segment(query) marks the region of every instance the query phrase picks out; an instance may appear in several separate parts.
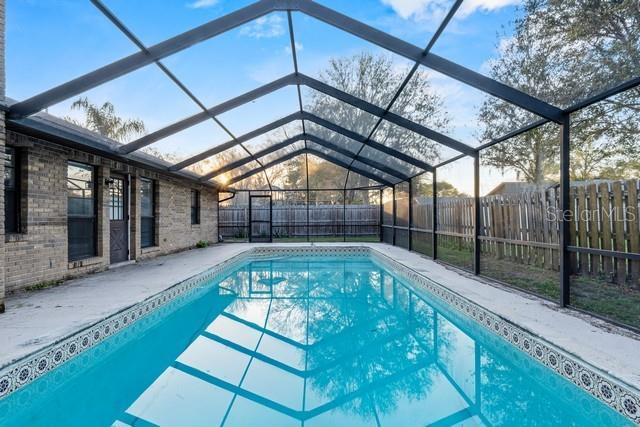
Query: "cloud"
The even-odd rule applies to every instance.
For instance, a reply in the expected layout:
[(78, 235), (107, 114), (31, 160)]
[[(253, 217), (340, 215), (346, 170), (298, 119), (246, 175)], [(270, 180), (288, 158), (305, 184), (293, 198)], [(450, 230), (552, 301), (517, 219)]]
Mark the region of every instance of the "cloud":
[[(296, 52), (304, 51), (303, 50), (304, 48), (301, 42), (296, 41), (295, 44)], [(292, 50), (290, 44), (286, 46), (285, 47), (285, 53), (290, 54), (292, 53)]]
[[(450, 1), (446, 0), (381, 0), (383, 4), (390, 6), (401, 18), (419, 21), (430, 21), (441, 18), (446, 14), (450, 7)], [(477, 11), (481, 11), (490, 12), (504, 7), (521, 3), (521, 0), (465, 0), (462, 4), (456, 16), (458, 19), (466, 17)]]
[(430, 20), (435, 15), (442, 15), (449, 5), (449, 2), (445, 0), (382, 0), (382, 3), (389, 6), (403, 19)]
[(197, 0), (187, 4), (187, 7), (194, 9), (198, 9), (207, 8), (211, 7), (217, 4), (219, 0)]
[(279, 15), (274, 14), (261, 17), (242, 27), (240, 31), (240, 34), (258, 39), (265, 38), (272, 38), (279, 37), (285, 34), (284, 19)]
[(490, 12), (496, 10), (509, 6), (517, 5), (521, 3), (521, 0), (467, 0), (463, 2), (459, 12), (460, 17), (464, 17), (470, 15), (478, 10), (486, 12)]

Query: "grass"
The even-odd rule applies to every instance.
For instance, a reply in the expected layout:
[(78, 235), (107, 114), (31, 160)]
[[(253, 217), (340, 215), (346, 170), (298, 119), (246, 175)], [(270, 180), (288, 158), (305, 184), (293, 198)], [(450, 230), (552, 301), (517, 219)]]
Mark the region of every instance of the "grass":
[(625, 285), (613, 284), (601, 279), (592, 277), (576, 275), (572, 276), (571, 287), (571, 305), (586, 311), (592, 312), (597, 314), (640, 329), (640, 289), (635, 288)]
[(467, 269), (473, 269), (473, 249), (460, 250), (451, 247), (438, 245), (437, 251), (437, 255), (439, 259), (446, 262), (459, 267)]
[(542, 268), (532, 265), (517, 263), (504, 259), (500, 259), (493, 257), (481, 256), (480, 266), (482, 275), (493, 278), (505, 283), (555, 301), (558, 301), (560, 297), (559, 280), (559, 273), (555, 271)]
[(29, 292), (33, 291), (37, 291), (51, 288), (59, 286), (63, 284), (65, 280), (59, 279), (58, 280), (54, 280), (44, 281), (31, 285), (25, 287), (24, 289)]
[[(603, 277), (583, 275), (572, 275), (571, 280), (570, 294), (571, 306), (576, 308), (640, 329), (640, 289), (631, 286), (612, 283)], [(491, 278), (496, 279), (506, 284), (541, 296), (554, 301), (560, 301), (559, 272), (531, 265), (514, 262), (507, 259), (499, 259), (492, 256), (481, 256), (481, 275)], [(467, 251), (460, 251), (450, 248), (438, 247), (439, 258), (445, 261), (458, 266), (472, 266), (472, 254)]]

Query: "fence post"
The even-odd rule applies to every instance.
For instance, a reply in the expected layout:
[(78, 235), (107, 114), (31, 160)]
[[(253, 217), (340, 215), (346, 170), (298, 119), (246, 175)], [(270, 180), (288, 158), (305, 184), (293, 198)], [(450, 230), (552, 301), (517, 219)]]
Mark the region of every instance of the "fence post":
[(432, 175), (432, 256), (433, 260), (437, 260), (437, 245), (438, 241), (437, 236), (437, 168), (434, 168)]
[(383, 225), (383, 201), (382, 203), (383, 197), (383, 188), (380, 188), (379, 193), (379, 238), (380, 242), (384, 242), (383, 234), (384, 230)]
[(273, 244), (273, 213), (272, 192), (270, 192), (269, 199), (269, 236), (270, 234), (269, 242)]
[(479, 238), (480, 234), (480, 194), (479, 186), (480, 176), (479, 172), (480, 168), (479, 159), (480, 158), (479, 151), (476, 151), (474, 159), (474, 247), (474, 275), (480, 275), (480, 242)]
[(559, 246), (560, 258), (559, 262), (560, 272), (560, 305), (564, 307), (570, 303), (570, 280), (571, 268), (570, 255), (568, 251), (568, 247), (570, 242), (570, 219), (568, 216), (570, 211), (570, 114), (564, 114), (561, 130), (560, 171), (560, 211), (561, 216), (560, 221), (560, 233)]
[(392, 227), (393, 232), (392, 239), (392, 245), (396, 246), (396, 192), (396, 185), (394, 184), (392, 188)]
[(251, 193), (249, 190), (248, 197), (249, 202), (248, 219), (248, 233), (249, 241), (251, 244), (252, 240), (252, 226), (251, 222), (252, 210), (252, 204)]
[(220, 235), (221, 237), (220, 230), (220, 194), (219, 191), (216, 195), (216, 243), (221, 243), (220, 240)]

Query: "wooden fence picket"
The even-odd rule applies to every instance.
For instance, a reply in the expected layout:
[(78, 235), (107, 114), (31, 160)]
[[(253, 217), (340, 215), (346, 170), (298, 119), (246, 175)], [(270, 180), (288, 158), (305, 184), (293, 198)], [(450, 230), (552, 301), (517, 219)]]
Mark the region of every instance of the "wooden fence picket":
[[(543, 190), (511, 194), (499, 194), (479, 198), (480, 216), (479, 233), (482, 258), (506, 259), (516, 264), (531, 265), (554, 271), (559, 270), (559, 218), (564, 213), (559, 211), (559, 194), (557, 186)], [(640, 233), (639, 180), (632, 180), (580, 184), (571, 187), (570, 198), (572, 219), (570, 223), (571, 245), (587, 248), (635, 253), (640, 253)], [(339, 235), (346, 229), (347, 234), (378, 234), (380, 221), (379, 205), (309, 205), (310, 235)], [(475, 215), (473, 197), (448, 197), (440, 196), (438, 200), (438, 213), (437, 220), (441, 244), (466, 251), (473, 239)], [(640, 287), (640, 261), (608, 256), (572, 252), (570, 259), (573, 272)], [(279, 233), (295, 236), (306, 236), (307, 207), (303, 204), (299, 205), (273, 204), (273, 222)], [(413, 228), (429, 231), (432, 227), (432, 204), (425, 196), (424, 200), (413, 199)], [(248, 221), (248, 209), (244, 207), (220, 207), (220, 227), (243, 227)], [(390, 203), (385, 203), (385, 216), (391, 211)]]

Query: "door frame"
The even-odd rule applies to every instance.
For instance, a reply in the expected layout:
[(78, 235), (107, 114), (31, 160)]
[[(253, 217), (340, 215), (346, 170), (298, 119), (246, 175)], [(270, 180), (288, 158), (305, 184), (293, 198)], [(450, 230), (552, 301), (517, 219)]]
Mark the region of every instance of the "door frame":
[[(249, 231), (248, 235), (249, 239), (249, 242), (253, 242), (253, 223), (269, 223), (269, 238), (268, 243), (273, 243), (273, 228), (272, 224), (273, 222), (272, 195), (249, 195), (249, 221), (248, 225)], [(269, 199), (269, 221), (264, 221), (260, 220), (254, 221), (253, 218), (253, 199), (260, 199), (258, 198)]]
[[(109, 228), (109, 237), (110, 245), (109, 249), (110, 259), (110, 265), (129, 261), (131, 258), (131, 214), (130, 216), (131, 208), (131, 189), (130, 174), (111, 173), (110, 178), (113, 179), (123, 180), (123, 196), (125, 199), (123, 202), (123, 211), (124, 231), (126, 235), (124, 240), (127, 246), (126, 249), (126, 256), (124, 260), (114, 262), (111, 256), (111, 215), (110, 211), (108, 212)], [(111, 194), (109, 194), (108, 207), (110, 210), (111, 204)], [(111, 186), (108, 186), (109, 193), (111, 192)]]

